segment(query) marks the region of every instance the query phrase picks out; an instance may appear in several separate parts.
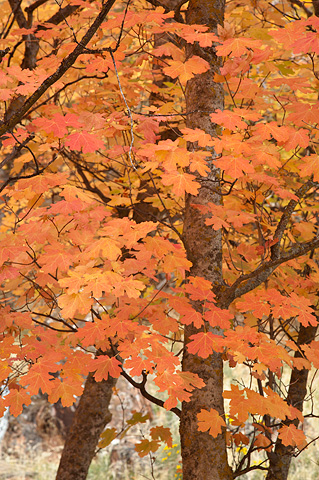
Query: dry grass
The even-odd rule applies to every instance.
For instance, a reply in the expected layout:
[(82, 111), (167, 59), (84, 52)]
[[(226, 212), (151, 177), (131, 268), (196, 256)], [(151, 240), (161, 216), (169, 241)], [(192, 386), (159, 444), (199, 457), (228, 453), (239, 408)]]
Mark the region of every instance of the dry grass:
[[(180, 467), (180, 450), (178, 442), (178, 420), (176, 416), (154, 405), (150, 412), (151, 418), (147, 423), (137, 426), (123, 439), (118, 442), (114, 442), (108, 447), (99, 452), (93, 461), (89, 471), (88, 480), (181, 480)], [(54, 480), (62, 447), (52, 445), (45, 451), (37, 445), (29, 446), (22, 442), (16, 445), (15, 449), (0, 454), (0, 480)], [(163, 425), (171, 428), (174, 438), (174, 447), (170, 449), (162, 447), (151, 457), (147, 456), (141, 459), (134, 450), (134, 445), (144, 437), (148, 437), (149, 428), (156, 425)], [(315, 480), (319, 478), (318, 441), (312, 443), (301, 455), (293, 459), (288, 480), (302, 479)], [(114, 395), (112, 402), (113, 420), (110, 426), (119, 428), (131, 414), (131, 410), (135, 408), (145, 414), (149, 407), (144, 404), (142, 399), (136, 400), (136, 392), (127, 389), (124, 394)], [(309, 441), (319, 435), (319, 419), (314, 419), (305, 423), (305, 431)], [(263, 480), (265, 476), (264, 472), (255, 471), (241, 477), (240, 480)], [(314, 392), (314, 404), (319, 405), (319, 378), (313, 386)], [(233, 372), (226, 369), (227, 382), (230, 382)], [(261, 457), (256, 456), (256, 462), (260, 461)], [(139, 404), (133, 405), (133, 400)]]

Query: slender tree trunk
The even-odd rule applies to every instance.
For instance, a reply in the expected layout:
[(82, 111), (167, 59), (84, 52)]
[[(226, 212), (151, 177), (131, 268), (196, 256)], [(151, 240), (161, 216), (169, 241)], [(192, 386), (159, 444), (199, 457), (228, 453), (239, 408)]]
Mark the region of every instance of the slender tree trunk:
[(56, 480), (85, 480), (101, 434), (106, 425), (111, 419), (111, 414), (109, 411), (109, 405), (117, 379), (110, 377), (106, 380), (100, 382), (96, 382), (92, 374), (89, 374), (85, 384), (85, 388), (74, 416), (73, 422), (67, 437), (60, 461), (59, 468), (57, 473)]
[[(189, 353), (185, 350), (183, 360), (183, 370), (198, 374), (206, 383), (206, 387), (193, 393), (191, 401), (183, 403), (180, 427), (181, 443), (183, 463), (183, 480), (228, 480), (233, 477), (227, 460), (225, 431), (216, 438), (206, 433), (199, 432), (197, 426), (197, 413), (202, 409), (216, 409), (220, 415), (224, 415), (223, 392), (223, 362), (220, 354), (214, 354), (205, 360)], [(221, 197), (218, 193), (219, 189), (219, 172), (213, 165), (214, 152), (211, 152), (210, 173), (208, 177), (198, 179), (202, 185), (198, 196), (194, 197), (189, 195), (186, 200), (186, 205), (184, 227), (184, 240), (189, 260), (193, 263), (191, 274), (204, 277), (217, 286), (222, 284), (222, 244), (221, 231), (216, 231), (205, 225), (205, 217), (192, 205), (197, 204), (205, 205), (209, 202), (221, 204)], [(210, 63), (211, 69), (202, 75), (197, 75), (187, 83), (186, 93), (187, 111), (191, 112), (187, 117), (187, 126), (191, 128), (200, 128), (213, 136), (217, 134), (208, 114), (219, 108), (223, 110), (224, 96), (222, 86), (214, 82), (214, 74), (220, 70), (220, 59), (215, 55), (214, 48), (201, 48), (195, 45), (189, 47), (189, 55), (195, 54), (200, 56)], [(190, 0), (187, 15), (187, 23), (192, 24), (205, 24), (209, 26), (211, 32), (216, 32), (218, 24), (223, 24), (224, 11), (225, 5), (223, 0)], [(185, 344), (187, 344), (191, 335), (199, 331), (191, 324), (185, 328)], [(201, 312), (201, 304), (195, 304), (196, 308)], [(191, 146), (196, 149), (196, 144)]]
[[(266, 480), (287, 480), (293, 452), (293, 447), (283, 445), (279, 437), (276, 442), (274, 453), (273, 451), (268, 454), (269, 464), (268, 474), (267, 475)], [(309, 374), (309, 370), (305, 369), (301, 370), (294, 368), (291, 373), (287, 398), (287, 403), (295, 407), (302, 412), (304, 400), (307, 392), (307, 383)], [(317, 330), (317, 326), (306, 326), (300, 325), (297, 343), (299, 345), (307, 344), (314, 340)], [(299, 350), (295, 352), (295, 358), (301, 358), (302, 356)], [(292, 422), (298, 427), (298, 421)], [(289, 422), (283, 422), (284, 424), (289, 425)]]

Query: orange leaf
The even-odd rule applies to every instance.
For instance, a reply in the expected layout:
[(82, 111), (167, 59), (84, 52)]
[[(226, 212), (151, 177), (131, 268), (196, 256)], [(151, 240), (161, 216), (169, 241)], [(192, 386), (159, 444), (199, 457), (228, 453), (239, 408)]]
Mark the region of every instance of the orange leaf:
[(216, 47), (217, 55), (222, 56), (226, 56), (231, 55), (237, 57), (241, 56), (248, 52), (248, 50), (260, 47), (263, 43), (259, 40), (252, 39), (250, 38), (241, 37), (239, 38), (230, 38), (224, 41), (222, 45)]
[(74, 318), (75, 313), (82, 314), (86, 314), (89, 312), (93, 302), (93, 299), (81, 292), (82, 293), (74, 293), (70, 295), (66, 294), (61, 295), (58, 300), (59, 302), (59, 306), (61, 309), (61, 314), (66, 318)]
[(200, 185), (198, 182), (194, 181), (196, 177), (193, 175), (184, 172), (177, 171), (169, 173), (163, 173), (162, 179), (163, 185), (172, 185), (172, 191), (178, 196), (182, 196), (186, 193), (189, 193), (193, 195), (197, 195)]
[(21, 388), (15, 388), (10, 390), (9, 394), (5, 396), (5, 405), (9, 406), (10, 408), (10, 413), (16, 417), (21, 414), (23, 409), (23, 405), (27, 405), (26, 406), (30, 405), (31, 401), (31, 396), (27, 393), (25, 389)]
[(279, 437), (284, 445), (286, 446), (290, 445), (292, 446), (296, 446), (300, 449), (301, 449), (306, 446), (307, 443), (305, 435), (303, 431), (296, 428), (296, 427), (293, 423), (288, 426), (285, 425), (279, 429)]
[(80, 383), (73, 381), (69, 378), (62, 381), (56, 379), (53, 390), (47, 399), (52, 403), (56, 403), (60, 399), (63, 406), (65, 407), (73, 405), (76, 400), (76, 396), (81, 396), (83, 389), (80, 381)]
[(203, 432), (208, 431), (211, 436), (216, 437), (222, 432), (222, 427), (225, 427), (226, 425), (224, 420), (215, 409), (211, 408), (210, 411), (204, 410), (206, 409), (201, 409), (200, 413), (197, 414), (198, 422), (198, 430)]
[(200, 74), (210, 69), (209, 63), (202, 58), (197, 56), (194, 56), (185, 62), (177, 60), (168, 60), (169, 66), (163, 68), (164, 73), (169, 76), (173, 78), (179, 77), (180, 83), (186, 83), (189, 79), (193, 78), (195, 74)]
[(121, 363), (114, 357), (110, 357), (106, 355), (101, 355), (91, 361), (90, 365), (90, 369), (95, 370), (94, 377), (99, 383), (102, 379), (107, 380), (109, 376), (117, 379), (120, 375), (122, 370), (121, 367)]
[(196, 354), (202, 358), (206, 358), (210, 355), (215, 351), (222, 351), (223, 347), (219, 344), (220, 337), (209, 332), (200, 332), (193, 335), (189, 338), (193, 341), (187, 344), (188, 351), (193, 354)]

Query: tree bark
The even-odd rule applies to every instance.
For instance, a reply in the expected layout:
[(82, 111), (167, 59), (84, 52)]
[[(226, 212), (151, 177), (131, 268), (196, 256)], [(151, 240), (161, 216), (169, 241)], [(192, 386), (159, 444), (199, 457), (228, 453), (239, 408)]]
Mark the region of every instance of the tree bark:
[(65, 443), (57, 473), (56, 480), (85, 480), (101, 434), (106, 425), (110, 421), (112, 416), (108, 408), (117, 379), (109, 376), (107, 380), (96, 382), (91, 372), (87, 378), (84, 390), (74, 416), (73, 422)]
[[(228, 480), (232, 478), (232, 473), (227, 460), (225, 430), (216, 439), (207, 433), (199, 432), (197, 426), (197, 414), (202, 409), (216, 409), (220, 415), (224, 416), (223, 389), (223, 362), (220, 354), (215, 353), (205, 360), (191, 354), (185, 348), (182, 367), (184, 371), (190, 371), (200, 376), (206, 384), (204, 388), (194, 391), (190, 402), (183, 402), (180, 426), (181, 444), (183, 463), (183, 480)], [(192, 264), (191, 275), (204, 277), (216, 286), (222, 285), (222, 242), (221, 231), (216, 231), (205, 225), (205, 218), (193, 205), (204, 205), (210, 202), (221, 204), (221, 197), (219, 193), (219, 171), (215, 167), (213, 161), (215, 152), (211, 152), (210, 173), (208, 177), (203, 178), (197, 177), (202, 186), (197, 197), (187, 195), (186, 201), (184, 227), (184, 241), (188, 257)], [(202, 48), (195, 45), (189, 47), (188, 54), (200, 56), (210, 63), (210, 70), (201, 75), (197, 75), (187, 83), (186, 94), (187, 122), (187, 127), (203, 129), (212, 136), (216, 136), (215, 126), (211, 121), (209, 115), (217, 109), (223, 109), (224, 101), (224, 93), (221, 85), (214, 82), (214, 74), (219, 71), (222, 62), (215, 54), (214, 48)], [(223, 24), (225, 4), (223, 0), (190, 0), (187, 14), (187, 23), (192, 24), (203, 24), (208, 25), (211, 32), (217, 32), (217, 24)], [(185, 328), (185, 346), (189, 341), (189, 337), (199, 331), (191, 324)], [(195, 308), (201, 311), (201, 304), (195, 304)], [(195, 144), (190, 148), (196, 148)]]
[[(268, 474), (267, 475), (266, 480), (287, 480), (293, 452), (293, 447), (283, 445), (279, 437), (276, 442), (274, 453), (273, 451), (268, 454), (269, 464)], [(287, 398), (286, 400), (288, 404), (293, 406), (302, 412), (304, 400), (307, 392), (307, 383), (309, 374), (309, 370), (305, 369), (299, 370), (294, 368), (291, 373)], [(307, 344), (314, 340), (316, 335), (317, 330), (317, 326), (306, 326), (300, 325), (297, 343), (299, 345)], [(301, 359), (302, 355), (298, 349), (293, 357)], [(291, 422), (282, 422), (286, 425), (293, 423), (298, 427), (298, 420)]]

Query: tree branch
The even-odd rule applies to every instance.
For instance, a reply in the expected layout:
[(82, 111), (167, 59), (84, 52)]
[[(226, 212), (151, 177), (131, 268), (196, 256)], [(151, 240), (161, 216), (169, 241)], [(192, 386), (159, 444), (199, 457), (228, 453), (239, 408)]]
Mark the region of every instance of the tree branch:
[[(126, 373), (124, 369), (122, 369), (121, 375), (132, 385), (140, 391), (143, 397), (155, 404), (165, 409), (164, 405), (164, 401), (155, 397), (148, 392), (146, 391), (145, 386), (147, 378), (147, 377), (146, 373), (143, 373), (143, 380), (140, 382), (136, 382)], [(173, 408), (168, 411), (170, 411), (174, 413), (180, 418), (181, 414), (181, 410), (177, 407), (173, 407)]]
[(299, 257), (319, 247), (319, 240), (317, 237), (311, 241), (300, 244), (295, 244), (286, 252), (282, 253), (280, 257), (273, 260), (272, 259), (262, 264), (252, 272), (241, 276), (230, 286), (222, 286), (217, 295), (219, 305), (223, 308), (228, 308), (232, 301), (250, 291), (256, 288), (268, 279), (268, 278), (279, 265), (288, 261)]
[(313, 187), (318, 187), (319, 184), (310, 179), (305, 184), (301, 186), (295, 194), (298, 198), (298, 200), (293, 200), (295, 199), (290, 200), (288, 204), (285, 208), (274, 235), (274, 239), (278, 239), (277, 243), (271, 247), (271, 259), (274, 260), (280, 257), (280, 244), (282, 237), (287, 225), (289, 222), (297, 204), (298, 204), (300, 199), (305, 196), (306, 193)]

